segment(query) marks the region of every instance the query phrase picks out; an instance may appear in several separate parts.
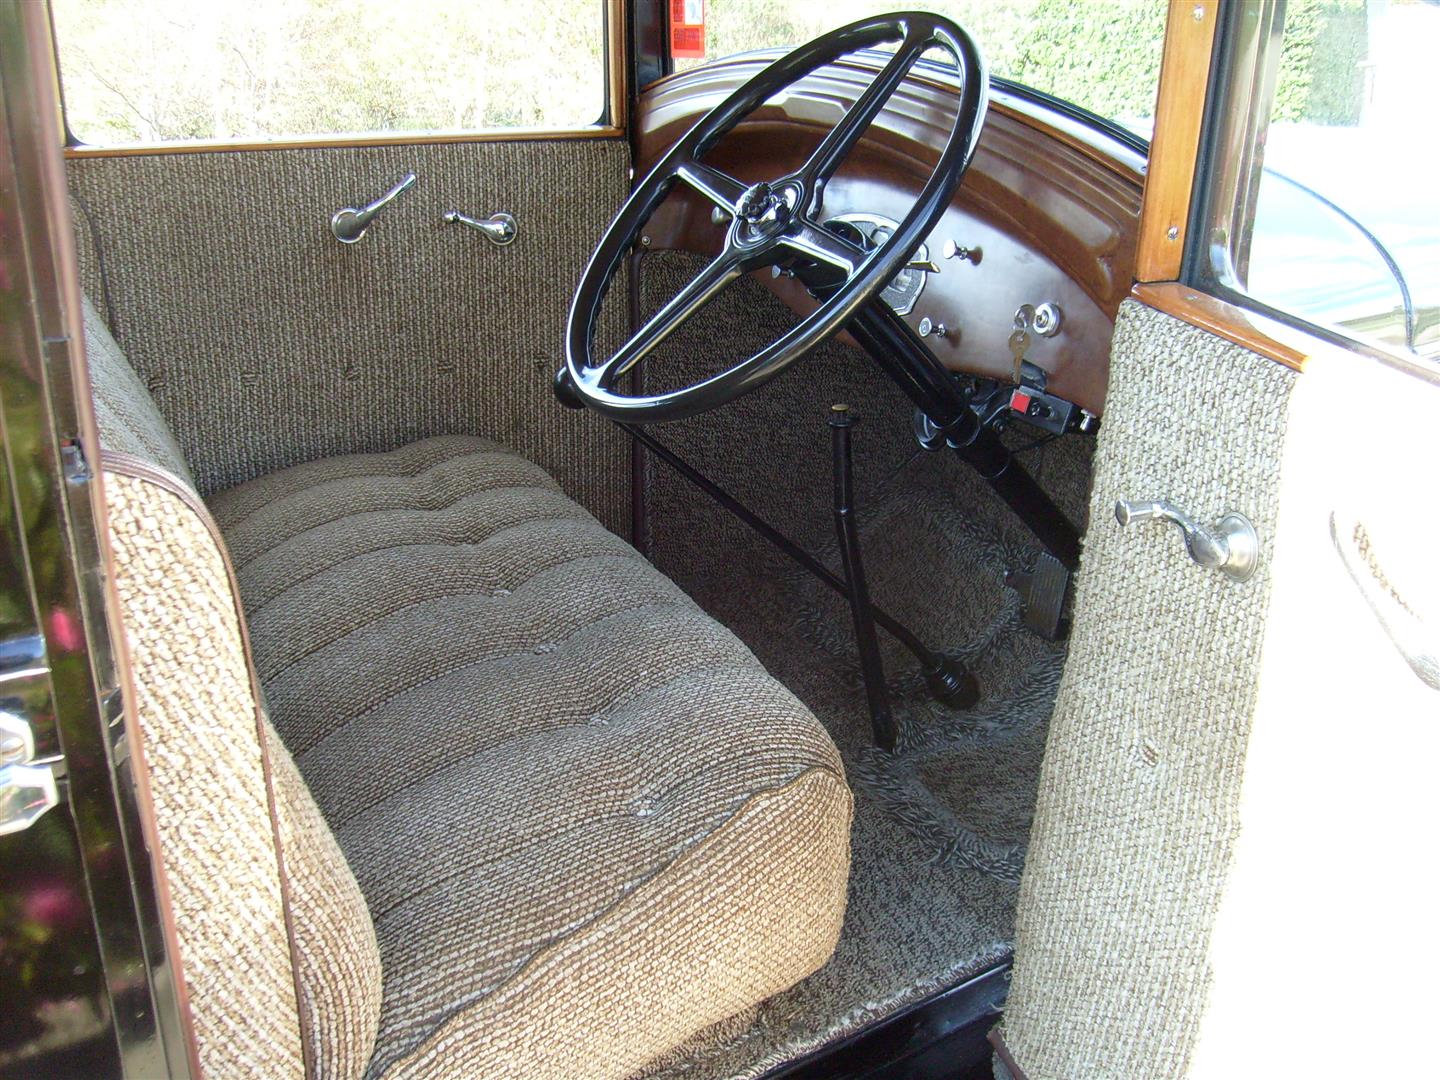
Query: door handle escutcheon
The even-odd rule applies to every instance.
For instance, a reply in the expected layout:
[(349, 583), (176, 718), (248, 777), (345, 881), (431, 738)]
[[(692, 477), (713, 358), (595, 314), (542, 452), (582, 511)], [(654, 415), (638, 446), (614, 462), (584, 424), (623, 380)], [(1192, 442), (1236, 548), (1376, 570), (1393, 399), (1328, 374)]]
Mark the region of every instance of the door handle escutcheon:
[(1237, 512), (1226, 513), (1214, 529), (1207, 528), (1167, 500), (1118, 500), (1115, 507), (1116, 518), (1121, 526), (1150, 521), (1168, 521), (1179, 527), (1184, 535), (1188, 553), (1198, 565), (1219, 570), (1236, 581), (1247, 581), (1254, 573), (1259, 561), (1259, 545), (1258, 534), (1249, 519)]
[(358, 242), (364, 235), (368, 226), (375, 216), (399, 195), (415, 184), (417, 177), (415, 173), (410, 172), (398, 183), (378, 199), (362, 208), (347, 207), (337, 212), (331, 219), (331, 231), (341, 243), (350, 244)]

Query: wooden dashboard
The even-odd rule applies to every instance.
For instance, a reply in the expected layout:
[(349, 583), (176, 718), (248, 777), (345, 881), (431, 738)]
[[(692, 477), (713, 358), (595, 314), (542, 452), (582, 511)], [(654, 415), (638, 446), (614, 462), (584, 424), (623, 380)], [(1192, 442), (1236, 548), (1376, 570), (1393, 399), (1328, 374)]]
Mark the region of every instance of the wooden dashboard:
[[(1013, 363), (1007, 344), (1017, 307), (1054, 302), (1064, 313), (1058, 335), (1037, 338), (1025, 357), (1048, 372), (1048, 391), (1098, 414), (1103, 411), (1114, 317), (1132, 286), (1145, 162), (1130, 146), (1065, 114), (997, 89), (971, 167), (940, 224), (927, 240), (928, 256), (942, 268), (927, 281), (907, 320), (914, 327), (926, 318), (947, 328), (947, 336), (926, 341), (950, 369), (1008, 381)], [(825, 190), (824, 217), (861, 212), (901, 220), (926, 179), (953, 122), (957, 95), (940, 72), (913, 71)], [(796, 168), (864, 89), (884, 60), (860, 53), (814, 73), (750, 116), (705, 156), (705, 161), (745, 181), (773, 180)], [(642, 94), (635, 120), (637, 175), (643, 175), (696, 120), (775, 57), (769, 54), (747, 54), (667, 77)], [(710, 204), (678, 184), (644, 230), (648, 248), (716, 253), (724, 232), (710, 220)], [(814, 302), (794, 280), (759, 276), (797, 311), (809, 312)], [(983, 252), (978, 263), (941, 257), (946, 240)]]

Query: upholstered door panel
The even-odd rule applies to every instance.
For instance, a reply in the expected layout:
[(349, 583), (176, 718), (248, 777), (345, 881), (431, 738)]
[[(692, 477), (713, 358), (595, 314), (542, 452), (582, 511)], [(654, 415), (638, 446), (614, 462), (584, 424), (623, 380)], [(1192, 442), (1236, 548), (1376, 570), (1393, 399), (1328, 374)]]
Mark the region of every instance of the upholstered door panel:
[[(1287, 368), (1134, 301), (1124, 303), (1117, 322), (1106, 414), (1097, 445), (1089, 527), (1076, 584), (1075, 626), (1047, 743), (1017, 916), (1016, 967), (1003, 1027), (1010, 1053), (1029, 1080), (1145, 1080), (1186, 1075), (1210, 983), (1209, 942), (1239, 826), (1239, 801), (1271, 585), (1270, 565), (1289, 395), (1298, 376)], [(1166, 523), (1121, 528), (1113, 511), (1117, 500), (1167, 499), (1208, 524), (1235, 510), (1254, 521), (1266, 552), (1255, 577), (1240, 583), (1190, 561), (1179, 531)]]
[[(385, 450), (431, 434), (476, 433), (499, 439), (552, 471), (564, 488), (611, 528), (628, 533), (629, 455), (617, 431), (596, 417), (559, 409), (550, 392), (571, 291), (595, 241), (627, 192), (629, 156), (624, 140), (589, 138), (396, 146), (294, 148), (73, 158), (69, 164), (85, 284), (170, 424), (206, 495), (281, 467), (334, 453)], [(360, 243), (343, 246), (328, 228), (335, 210), (374, 199), (411, 170), (419, 181), (377, 217)], [(518, 238), (505, 248), (441, 217), (450, 208), (479, 217), (506, 210), (518, 221)], [(617, 332), (625, 306), (619, 295), (608, 306), (606, 333)]]

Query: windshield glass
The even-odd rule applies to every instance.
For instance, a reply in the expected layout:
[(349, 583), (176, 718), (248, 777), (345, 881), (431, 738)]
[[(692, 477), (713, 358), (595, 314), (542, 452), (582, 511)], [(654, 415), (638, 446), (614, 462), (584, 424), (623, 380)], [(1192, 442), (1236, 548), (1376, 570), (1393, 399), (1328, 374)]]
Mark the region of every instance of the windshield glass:
[[(1148, 137), (1152, 126), (1167, 8), (1161, 0), (935, 0), (905, 3), (885, 0), (705, 0), (704, 56), (711, 59), (754, 49), (796, 46), (849, 22), (901, 8), (924, 10), (946, 15), (968, 30), (980, 46), (992, 73), (1066, 100)], [(675, 60), (680, 70), (705, 62), (694, 56)]]

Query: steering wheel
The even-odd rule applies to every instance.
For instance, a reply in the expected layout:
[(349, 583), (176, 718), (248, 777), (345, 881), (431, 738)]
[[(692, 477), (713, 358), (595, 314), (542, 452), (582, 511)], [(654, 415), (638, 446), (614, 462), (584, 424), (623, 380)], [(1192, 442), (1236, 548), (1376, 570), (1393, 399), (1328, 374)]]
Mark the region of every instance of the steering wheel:
[[(768, 382), (845, 325), (862, 306), (876, 299), (938, 222), (970, 163), (987, 108), (988, 82), (980, 51), (967, 33), (945, 17), (916, 12), (903, 12), (861, 20), (823, 35), (774, 62), (717, 105), (665, 154), (626, 202), (602, 238), (577, 287), (566, 329), (566, 363), (559, 380), (583, 405), (619, 421), (645, 423), (680, 419), (716, 408)], [(961, 75), (960, 103), (947, 143), (910, 212), (888, 240), (868, 250), (826, 229), (818, 220), (825, 185), (923, 53), (937, 45), (954, 57)], [(747, 272), (796, 258), (828, 268), (838, 283), (814, 312), (769, 346), (721, 373), (681, 389), (651, 396), (620, 394), (616, 383), (724, 288)], [(748, 186), (700, 160), (723, 136), (768, 99), (844, 54), (890, 42), (900, 42), (894, 55), (801, 167), (783, 178)], [(721, 253), (608, 359), (599, 362), (592, 351), (600, 307), (617, 271), (651, 215), (678, 181), (689, 185), (730, 217)]]

